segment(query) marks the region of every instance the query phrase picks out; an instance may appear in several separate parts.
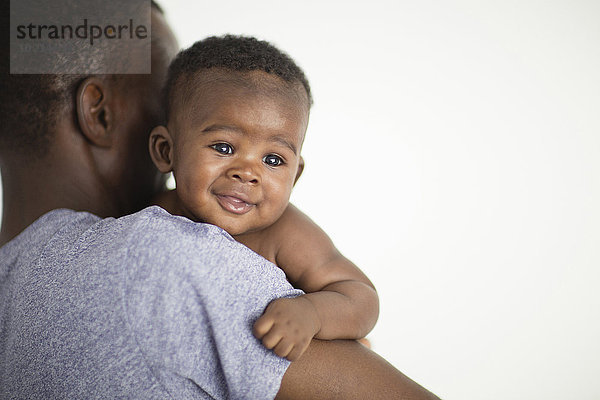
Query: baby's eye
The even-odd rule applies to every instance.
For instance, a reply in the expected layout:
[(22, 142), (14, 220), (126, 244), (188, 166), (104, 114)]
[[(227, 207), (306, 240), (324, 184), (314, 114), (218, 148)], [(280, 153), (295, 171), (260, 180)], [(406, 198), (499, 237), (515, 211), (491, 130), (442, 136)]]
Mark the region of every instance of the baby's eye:
[(262, 161), (267, 165), (273, 167), (279, 166), (283, 164), (284, 164), (284, 162), (282, 158), (278, 156), (273, 154), (269, 154), (264, 157)]
[(233, 154), (233, 147), (230, 145), (226, 143), (219, 143), (209, 146), (212, 148), (222, 155), (226, 155)]

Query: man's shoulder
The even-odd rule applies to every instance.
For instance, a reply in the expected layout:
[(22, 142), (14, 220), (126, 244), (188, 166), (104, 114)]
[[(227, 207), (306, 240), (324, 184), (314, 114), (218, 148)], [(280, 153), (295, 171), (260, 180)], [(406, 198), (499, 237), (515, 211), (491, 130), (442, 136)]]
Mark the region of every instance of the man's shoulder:
[[(208, 224), (194, 222), (184, 217), (171, 215), (163, 209), (157, 206), (152, 206), (133, 214), (113, 220), (102, 220), (106, 224), (105, 228), (100, 227), (101, 234), (104, 240), (110, 241), (113, 245), (127, 249), (127, 253), (138, 258), (145, 258), (160, 259), (164, 266), (170, 264), (197, 266), (198, 262), (214, 264), (223, 258), (240, 257), (245, 258), (257, 256), (232, 238), (228, 233), (216, 226)], [(118, 240), (111, 240), (114, 236)]]
[[(111, 246), (115, 246), (113, 253), (118, 260), (126, 259), (136, 265), (143, 266), (144, 270), (154, 269), (157, 274), (165, 274), (167, 270), (174, 271), (183, 279), (215, 283), (222, 280), (218, 286), (232, 286), (226, 283), (234, 280), (241, 282), (260, 282), (275, 293), (288, 292), (291, 288), (287, 282), (283, 271), (273, 264), (235, 240), (225, 231), (214, 225), (194, 222), (184, 217), (174, 216), (157, 206), (152, 206), (131, 215), (107, 222), (109, 226), (107, 234), (103, 235), (102, 241), (109, 241)], [(110, 240), (113, 232), (118, 232), (119, 237), (116, 241)], [(208, 274), (210, 279), (205, 280)]]
[(183, 389), (200, 387), (215, 398), (273, 398), (288, 364), (263, 347), (252, 335), (250, 327), (274, 298), (300, 295), (286, 281), (282, 271), (234, 240), (220, 228), (173, 216), (158, 207), (151, 207), (127, 216), (103, 219), (89, 213), (70, 210), (55, 210), (42, 217), (5, 248), (0, 249), (0, 310), (8, 327), (0, 330), (26, 340), (24, 344), (0, 350), (0, 368), (10, 364), (11, 377), (35, 376), (36, 371), (61, 365), (61, 375), (69, 381), (85, 381), (98, 383), (100, 387), (112, 387), (113, 379), (124, 387), (146, 382), (150, 385), (161, 385), (171, 392), (181, 394)]
[(114, 221), (115, 223), (124, 233), (142, 236), (150, 235), (156, 240), (161, 240), (165, 242), (179, 242), (183, 240), (192, 240), (195, 242), (199, 240), (211, 240), (231, 242), (236, 242), (227, 232), (216, 226), (208, 224), (194, 222), (184, 217), (172, 215), (160, 207), (156, 206), (150, 206), (136, 213), (119, 218)]
[(5, 256), (36, 258), (42, 256), (64, 261), (76, 255), (79, 261), (89, 259), (129, 263), (135, 259), (137, 264), (143, 259), (147, 265), (158, 264), (166, 266), (184, 267), (219, 263), (222, 258), (249, 258), (258, 257), (236, 241), (222, 229), (213, 225), (194, 222), (184, 217), (174, 216), (157, 206), (152, 206), (132, 214), (117, 218), (100, 218), (90, 213), (64, 209), (54, 210), (42, 216), (17, 237), (2, 247), (2, 252)]
[(224, 240), (230, 242), (236, 242), (227, 232), (216, 226), (208, 224), (194, 222), (184, 217), (172, 215), (160, 207), (156, 206), (150, 206), (138, 212), (114, 220), (114, 224), (121, 228), (124, 233), (141, 235), (150, 235), (156, 240), (162, 240), (168, 242), (176, 242), (189, 239), (198, 240)]
[(197, 223), (185, 218), (171, 215), (159, 207), (150, 207), (134, 214), (106, 223), (121, 226), (124, 255), (112, 254), (113, 262), (122, 262), (125, 257), (127, 262), (121, 273), (125, 294), (125, 307), (132, 330), (145, 354), (151, 359), (182, 376), (186, 376), (215, 397), (226, 396), (218, 382), (226, 381), (232, 398), (261, 398), (275, 395), (288, 363), (263, 347), (253, 336), (250, 327), (274, 298), (296, 296), (302, 294), (288, 283), (282, 270), (238, 242), (223, 230), (213, 225)]

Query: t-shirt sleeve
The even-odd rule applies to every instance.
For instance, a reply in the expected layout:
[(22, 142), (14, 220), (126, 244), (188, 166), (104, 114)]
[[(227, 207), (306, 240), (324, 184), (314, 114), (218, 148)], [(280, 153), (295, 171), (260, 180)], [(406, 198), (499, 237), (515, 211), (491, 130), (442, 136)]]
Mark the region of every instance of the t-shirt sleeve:
[(131, 236), (133, 243), (126, 247), (129, 253), (127, 259), (136, 261), (123, 269), (125, 309), (131, 330), (149, 366), (159, 381), (173, 396), (185, 393), (191, 398), (200, 398), (271, 399), (275, 397), (289, 362), (266, 349), (252, 334), (252, 325), (274, 298), (298, 296), (302, 292), (290, 287), (282, 270), (235, 241), (221, 229), (210, 225), (194, 223), (182, 218), (160, 214), (147, 221)]

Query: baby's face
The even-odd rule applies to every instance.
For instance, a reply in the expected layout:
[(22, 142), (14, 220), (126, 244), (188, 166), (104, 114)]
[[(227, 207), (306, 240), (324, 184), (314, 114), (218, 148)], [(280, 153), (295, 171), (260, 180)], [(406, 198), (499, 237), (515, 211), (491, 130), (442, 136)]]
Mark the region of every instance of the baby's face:
[(263, 229), (276, 221), (282, 214), (287, 206), (294, 183), (302, 168), (300, 152), (308, 121), (308, 108), (305, 97), (292, 90), (282, 90), (281, 83), (265, 73), (252, 72), (262, 78), (266, 85), (252, 83), (248, 85), (226, 79), (201, 83), (186, 105), (177, 109), (174, 123), (168, 125), (173, 137), (173, 170), (176, 181), (178, 199), (185, 214), (192, 219), (220, 226), (234, 236)]

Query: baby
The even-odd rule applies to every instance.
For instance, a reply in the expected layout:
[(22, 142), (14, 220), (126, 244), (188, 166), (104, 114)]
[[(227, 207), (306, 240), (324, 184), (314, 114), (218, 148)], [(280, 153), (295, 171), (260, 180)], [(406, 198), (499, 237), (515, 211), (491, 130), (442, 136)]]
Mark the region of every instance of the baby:
[(291, 284), (305, 291), (305, 295), (295, 298), (283, 298), (273, 301), (254, 325), (253, 334), (278, 355), (294, 361), (305, 351), (311, 339), (360, 339), (373, 328), (378, 316), (378, 297), (372, 283), (356, 266), (340, 254), (323, 231), (289, 202), (290, 192), (303, 171), (304, 162), (300, 154), (308, 122), (311, 103), (310, 87), (302, 71), (291, 58), (266, 42), (246, 37), (226, 36), (208, 38), (181, 52), (170, 66), (166, 91), (167, 126), (158, 126), (151, 132), (149, 145), (152, 159), (162, 173), (173, 172), (177, 188), (158, 199), (157, 203), (173, 214), (185, 216), (195, 221), (218, 225), (237, 240), (283, 269)]

